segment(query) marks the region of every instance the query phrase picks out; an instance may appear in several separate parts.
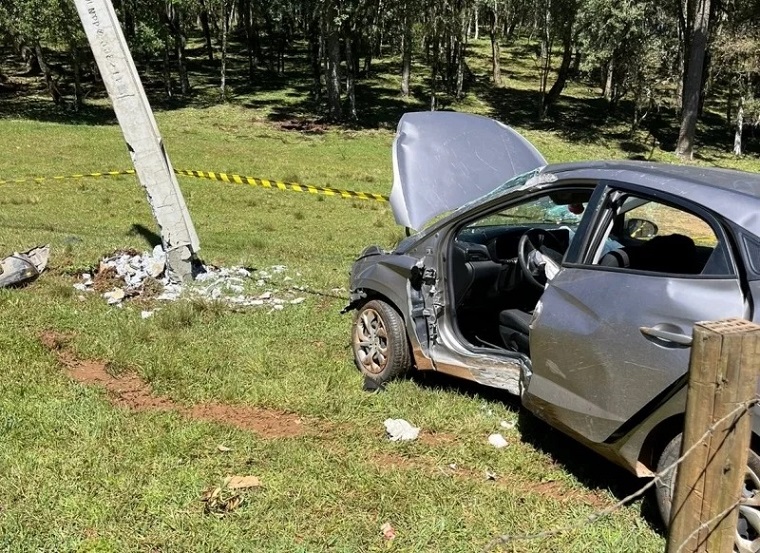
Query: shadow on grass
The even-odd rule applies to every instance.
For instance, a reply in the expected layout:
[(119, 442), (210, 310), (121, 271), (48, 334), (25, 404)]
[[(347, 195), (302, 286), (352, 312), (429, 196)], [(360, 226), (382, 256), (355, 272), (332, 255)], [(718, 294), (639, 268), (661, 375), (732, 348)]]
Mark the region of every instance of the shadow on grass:
[[(412, 378), (420, 387), (447, 391), (476, 399), (483, 399), (501, 403), (509, 410), (517, 414), (517, 424), (522, 440), (550, 457), (567, 472), (573, 475), (586, 487), (593, 490), (609, 490), (619, 501), (642, 487), (648, 480), (638, 478), (631, 473), (612, 463), (575, 440), (550, 426), (522, 408), (518, 398), (498, 389), (480, 385), (474, 382), (456, 378), (440, 373), (420, 371), (412, 374)], [(641, 509), (641, 514), (650, 526), (661, 533), (665, 531), (652, 493), (647, 493), (644, 498)]]

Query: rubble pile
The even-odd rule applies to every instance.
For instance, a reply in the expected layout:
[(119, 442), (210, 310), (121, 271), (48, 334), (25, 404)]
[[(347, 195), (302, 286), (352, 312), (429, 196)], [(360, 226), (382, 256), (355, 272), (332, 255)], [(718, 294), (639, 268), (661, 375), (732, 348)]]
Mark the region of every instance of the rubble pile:
[[(177, 282), (171, 279), (167, 270), (165, 252), (159, 244), (151, 252), (119, 251), (101, 260), (96, 274), (83, 273), (79, 281), (72, 286), (81, 292), (98, 292), (111, 305), (121, 307), (125, 300), (136, 297), (161, 301), (175, 301), (181, 298), (217, 301), (237, 308), (267, 306), (273, 311), (282, 310), (285, 306), (302, 303), (306, 298), (296, 296), (293, 291), (304, 291), (306, 287), (290, 285), (294, 278), (286, 275), (286, 266), (278, 265), (260, 270), (236, 266), (227, 268), (204, 265), (191, 283)], [(251, 294), (253, 288), (263, 289)], [(143, 317), (151, 316), (145, 311)], [(281, 284), (284, 290), (276, 289)]]

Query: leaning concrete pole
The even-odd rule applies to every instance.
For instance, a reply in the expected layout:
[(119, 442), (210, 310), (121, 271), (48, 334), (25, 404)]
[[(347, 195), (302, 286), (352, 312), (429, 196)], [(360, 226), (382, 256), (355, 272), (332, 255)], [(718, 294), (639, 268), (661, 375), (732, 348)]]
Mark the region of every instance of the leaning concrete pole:
[(139, 180), (145, 189), (155, 218), (160, 228), (163, 245), (167, 255), (167, 264), (173, 275), (183, 280), (192, 279), (192, 267), (196, 254), (200, 247), (198, 238), (160, 135), (152, 112), (113, 7), (111, 0), (74, 0), (81, 20), (128, 147)]

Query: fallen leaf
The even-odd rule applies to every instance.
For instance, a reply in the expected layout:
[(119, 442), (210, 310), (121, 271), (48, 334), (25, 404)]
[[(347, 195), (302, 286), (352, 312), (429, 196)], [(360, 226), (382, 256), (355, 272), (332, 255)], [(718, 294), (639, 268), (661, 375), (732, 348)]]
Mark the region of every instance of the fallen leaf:
[(220, 517), (237, 509), (243, 503), (243, 496), (237, 492), (228, 497), (224, 495), (224, 490), (220, 487), (208, 487), (202, 494), (200, 500), (205, 503), (204, 512), (215, 515)]
[(393, 540), (396, 536), (396, 532), (392, 525), (388, 522), (385, 522), (380, 528), (382, 536), (389, 541)]
[(233, 449), (224, 445), (221, 444), (217, 446), (217, 450), (221, 452), (228, 452), (232, 450)]
[(255, 476), (229, 476), (224, 479), (225, 486), (230, 489), (245, 489), (249, 488), (260, 487), (261, 483), (259, 478)]

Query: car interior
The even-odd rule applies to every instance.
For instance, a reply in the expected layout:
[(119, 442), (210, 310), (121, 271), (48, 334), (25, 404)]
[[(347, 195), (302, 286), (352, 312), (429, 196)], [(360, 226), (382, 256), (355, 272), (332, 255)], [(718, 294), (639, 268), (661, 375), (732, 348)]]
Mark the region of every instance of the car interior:
[[(457, 230), (450, 251), (449, 281), (456, 324), (462, 337), (473, 346), (508, 350), (530, 355), (529, 326), (533, 311), (543, 291), (552, 266), (557, 268), (565, 255), (591, 194), (589, 189), (556, 193), (467, 222)], [(618, 197), (606, 230), (590, 263), (601, 270), (646, 272), (674, 275), (726, 274), (728, 261), (710, 226), (700, 218), (679, 209), (628, 195)]]

